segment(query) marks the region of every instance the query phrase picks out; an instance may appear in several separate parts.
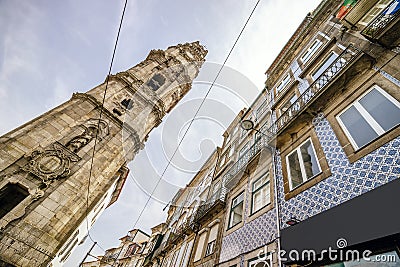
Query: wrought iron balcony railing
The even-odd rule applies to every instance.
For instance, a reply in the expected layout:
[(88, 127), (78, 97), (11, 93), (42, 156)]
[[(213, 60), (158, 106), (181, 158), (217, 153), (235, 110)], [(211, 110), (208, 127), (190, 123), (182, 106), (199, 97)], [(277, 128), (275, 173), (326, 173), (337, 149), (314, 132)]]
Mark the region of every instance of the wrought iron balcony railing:
[(281, 114), (281, 115), (270, 128), (268, 131), (276, 134), (280, 130), (285, 126), (298, 114), (306, 108), (311, 101), (315, 99), (325, 88), (347, 65), (351, 64), (354, 59), (362, 52), (350, 44), (335, 60), (301, 95), (288, 109)]
[(225, 204), (225, 198), (227, 193), (227, 189), (226, 187), (222, 187), (219, 189), (208, 198), (206, 202), (201, 205), (198, 209), (194, 217), (196, 221), (202, 219), (205, 215), (211, 211), (219, 211), (217, 207), (220, 203), (222, 208)]
[(248, 161), (249, 163), (253, 157), (259, 153), (262, 149), (262, 148), (266, 147), (268, 142), (267, 142), (269, 138), (265, 136), (260, 136), (262, 137), (258, 138), (252, 146), (244, 152), (244, 153), (229, 169), (224, 175), (223, 178), (224, 184), (227, 190), (229, 190), (235, 185), (231, 183), (231, 182), (243, 167), (247, 165)]
[(396, 6), (399, 5), (399, 0), (393, 0), (384, 10), (365, 27), (361, 33), (363, 35), (368, 38), (373, 40), (377, 39), (380, 35), (393, 20), (400, 16), (400, 9), (396, 9)]

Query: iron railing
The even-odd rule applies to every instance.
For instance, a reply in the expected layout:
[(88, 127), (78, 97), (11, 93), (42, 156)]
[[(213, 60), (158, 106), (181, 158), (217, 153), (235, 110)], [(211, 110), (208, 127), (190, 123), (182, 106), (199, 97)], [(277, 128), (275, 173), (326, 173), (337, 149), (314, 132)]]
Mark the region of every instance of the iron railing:
[(227, 190), (229, 190), (234, 186), (231, 182), (242, 168), (247, 165), (247, 163), (265, 147), (267, 146), (267, 140), (270, 139), (265, 137), (267, 136), (263, 136), (259, 138), (258, 138), (252, 146), (244, 152), (244, 153), (229, 169), (224, 175), (223, 178), (224, 184)]
[(323, 89), (347, 66), (362, 52), (356, 48), (352, 45), (349, 45), (313, 83), (302, 93), (300, 97), (296, 99), (286, 111), (285, 110), (270, 128), (268, 132), (276, 133), (286, 125), (298, 114), (305, 109), (305, 108), (312, 100), (316, 98)]
[(214, 210), (215, 206), (219, 203), (223, 205), (225, 205), (225, 198), (227, 193), (227, 189), (226, 187), (222, 187), (219, 189), (208, 198), (206, 202), (205, 202), (200, 206), (199, 207), (194, 217), (196, 221), (197, 220), (198, 220), (205, 216), (206, 214), (212, 210)]
[(394, 0), (375, 18), (365, 27), (361, 33), (363, 35), (368, 38), (373, 39), (377, 39), (379, 35), (383, 32), (388, 25), (389, 24), (400, 15), (400, 11), (396, 10), (393, 14), (387, 14), (390, 9), (396, 7), (394, 6), (398, 5), (400, 0)]

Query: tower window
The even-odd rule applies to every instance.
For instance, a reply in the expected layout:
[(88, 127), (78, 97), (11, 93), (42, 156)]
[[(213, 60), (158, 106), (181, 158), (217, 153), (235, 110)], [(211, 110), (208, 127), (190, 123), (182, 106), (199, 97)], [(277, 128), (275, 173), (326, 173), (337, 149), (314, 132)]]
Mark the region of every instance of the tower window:
[(121, 101), (122, 106), (126, 107), (125, 108), (125, 109), (130, 110), (132, 109), (133, 105), (133, 101), (130, 99), (125, 99)]
[(2, 218), (9, 212), (14, 208), (28, 196), (29, 194), (27, 190), (21, 186), (17, 184), (10, 184), (10, 183), (3, 187), (0, 191), (0, 219)]
[(116, 115), (120, 116), (123, 114), (116, 108), (114, 108), (113, 111), (113, 113), (118, 114)]
[(157, 74), (153, 76), (147, 84), (149, 86), (155, 91), (159, 89), (165, 82), (165, 77), (159, 74)]

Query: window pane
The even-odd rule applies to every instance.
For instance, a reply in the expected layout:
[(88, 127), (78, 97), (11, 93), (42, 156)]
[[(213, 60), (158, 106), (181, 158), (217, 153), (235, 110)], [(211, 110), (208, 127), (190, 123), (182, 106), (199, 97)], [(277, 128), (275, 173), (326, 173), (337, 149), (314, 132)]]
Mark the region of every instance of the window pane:
[(316, 175), (321, 171), (317, 162), (317, 159), (313, 148), (310, 141), (305, 142), (300, 148), (300, 150), (303, 161), (306, 174), (306, 179), (308, 179)]
[(301, 184), (303, 181), (301, 173), (300, 163), (298, 158), (297, 151), (294, 151), (293, 153), (288, 156), (288, 160), (289, 174), (292, 188), (293, 188)]
[(338, 56), (336, 53), (332, 52), (328, 58), (318, 70), (312, 74), (313, 81), (314, 80), (315, 80), (331, 65)]
[(257, 191), (257, 192), (253, 194), (253, 207), (252, 212), (254, 212), (260, 209), (263, 205), (263, 201), (262, 197), (263, 199), (262, 192), (264, 190), (261, 190)]
[(252, 213), (253, 213), (264, 207), (268, 204), (270, 203), (270, 185), (271, 184), (267, 183), (261, 189), (254, 193), (253, 192), (252, 207)]
[(253, 192), (259, 188), (266, 183), (267, 183), (269, 176), (268, 172), (265, 174), (260, 178), (253, 183)]
[(310, 47), (303, 55), (301, 58), (301, 59), (303, 62), (303, 63), (307, 62), (320, 46), (321, 46), (322, 42), (318, 40), (315, 40), (313, 44)]
[(360, 147), (366, 144), (377, 137), (379, 136), (377, 134), (368, 123), (361, 115), (359, 111), (352, 105), (349, 109), (339, 116), (341, 120), (350, 134), (353, 139), (358, 147)]
[(380, 125), (385, 131), (387, 131), (400, 123), (400, 110), (394, 103), (390, 101), (376, 89), (374, 89), (359, 100), (360, 103)]
[(241, 222), (242, 220), (243, 206), (243, 202), (241, 202), (241, 203), (232, 209), (231, 214), (230, 223), (230, 227), (231, 227)]

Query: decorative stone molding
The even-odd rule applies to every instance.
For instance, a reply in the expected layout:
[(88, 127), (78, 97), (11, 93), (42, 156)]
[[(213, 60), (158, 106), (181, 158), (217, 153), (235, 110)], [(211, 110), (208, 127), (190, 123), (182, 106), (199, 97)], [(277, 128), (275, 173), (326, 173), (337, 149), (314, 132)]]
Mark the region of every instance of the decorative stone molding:
[(52, 149), (42, 151), (38, 150), (33, 152), (31, 156), (28, 158), (28, 162), (25, 166), (21, 167), (23, 170), (28, 172), (32, 174), (41, 179), (44, 184), (48, 185), (54, 180), (66, 177), (70, 174), (70, 167), (72, 162), (76, 162), (80, 160), (80, 157), (70, 151), (62, 145), (58, 143), (54, 143)]

